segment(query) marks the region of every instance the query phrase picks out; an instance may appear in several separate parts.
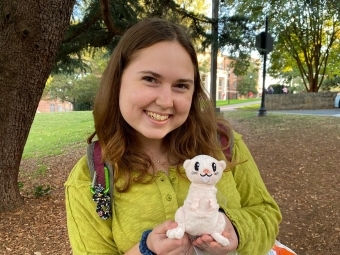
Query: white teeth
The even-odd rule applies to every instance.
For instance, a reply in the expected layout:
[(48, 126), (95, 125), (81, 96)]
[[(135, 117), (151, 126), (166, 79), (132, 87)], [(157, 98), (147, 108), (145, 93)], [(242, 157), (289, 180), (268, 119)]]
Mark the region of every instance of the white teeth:
[(147, 111), (146, 110), (147, 115), (155, 120), (159, 121), (163, 121), (169, 118), (169, 115), (159, 115), (159, 114)]

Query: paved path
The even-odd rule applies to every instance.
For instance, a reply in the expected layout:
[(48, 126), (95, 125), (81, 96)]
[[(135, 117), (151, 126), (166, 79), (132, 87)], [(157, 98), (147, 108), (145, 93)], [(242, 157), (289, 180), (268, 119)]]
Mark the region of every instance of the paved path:
[[(336, 108), (332, 109), (328, 109), (312, 110), (283, 110), (279, 111), (275, 110), (271, 111), (267, 110), (267, 114), (273, 113), (290, 114), (310, 115), (328, 116), (339, 117), (340, 117), (340, 108)], [(253, 102), (249, 102), (237, 104), (222, 106), (220, 107), (220, 111), (224, 111), (233, 110), (240, 107), (252, 105), (261, 103), (261, 101), (257, 101)]]
[(295, 110), (277, 111), (269, 111), (274, 113), (291, 114), (310, 115), (328, 116), (339, 117), (340, 117), (340, 108), (335, 108), (333, 109), (329, 109), (311, 110)]

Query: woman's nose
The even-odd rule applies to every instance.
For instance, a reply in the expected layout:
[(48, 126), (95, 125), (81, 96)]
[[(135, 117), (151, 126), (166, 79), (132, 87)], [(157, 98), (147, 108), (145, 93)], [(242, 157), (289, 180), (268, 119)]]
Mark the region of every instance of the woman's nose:
[(167, 86), (163, 85), (161, 90), (160, 90), (158, 95), (157, 96), (156, 100), (156, 104), (162, 107), (163, 108), (169, 108), (173, 107), (173, 97), (172, 90), (171, 86)]

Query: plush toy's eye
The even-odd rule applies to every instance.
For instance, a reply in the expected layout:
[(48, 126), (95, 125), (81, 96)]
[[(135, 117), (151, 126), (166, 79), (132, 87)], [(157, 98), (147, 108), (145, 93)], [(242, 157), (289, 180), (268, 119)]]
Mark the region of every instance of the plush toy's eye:
[(200, 163), (198, 162), (196, 162), (194, 166), (194, 168), (197, 172), (199, 169)]
[(214, 161), (212, 164), (212, 168), (215, 173), (216, 171), (216, 163)]

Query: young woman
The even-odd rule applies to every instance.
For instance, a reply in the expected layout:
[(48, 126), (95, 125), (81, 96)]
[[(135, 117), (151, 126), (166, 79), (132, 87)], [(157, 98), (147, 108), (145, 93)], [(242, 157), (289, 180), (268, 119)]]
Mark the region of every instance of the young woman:
[[(197, 248), (211, 254), (226, 254), (236, 250), (239, 254), (266, 255), (273, 245), (278, 232), (278, 227), (281, 217), (279, 208), (266, 189), (254, 160), (239, 134), (232, 131), (225, 120), (216, 118), (214, 108), (201, 83), (196, 53), (184, 28), (178, 25), (159, 19), (147, 19), (131, 27), (124, 35), (115, 49), (102, 78), (101, 85), (97, 94), (93, 113), (95, 126), (95, 134), (100, 144), (103, 159), (114, 166), (113, 215), (107, 220), (100, 219), (96, 212), (96, 206), (89, 191), (91, 180), (86, 157), (81, 158), (72, 171), (66, 183), (66, 203), (68, 231), (73, 254), (197, 254)], [(213, 240), (211, 236), (204, 235), (192, 241), (186, 233), (182, 239), (169, 239), (166, 235), (167, 230), (177, 227), (173, 220), (175, 212), (184, 202), (190, 183), (182, 166), (183, 162), (200, 154), (207, 154), (219, 160), (229, 160), (229, 171), (225, 171), (222, 178), (217, 185), (218, 191), (217, 197), (221, 211), (227, 223), (223, 235), (230, 240), (230, 245), (223, 247)], [(233, 148), (231, 161), (224, 155), (219, 137), (224, 137)]]

